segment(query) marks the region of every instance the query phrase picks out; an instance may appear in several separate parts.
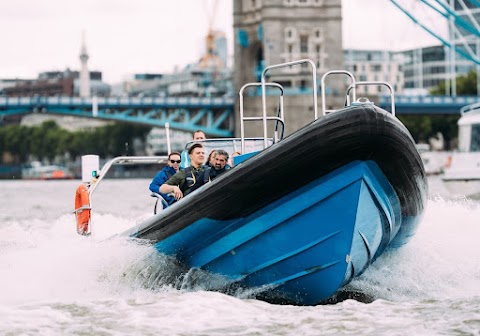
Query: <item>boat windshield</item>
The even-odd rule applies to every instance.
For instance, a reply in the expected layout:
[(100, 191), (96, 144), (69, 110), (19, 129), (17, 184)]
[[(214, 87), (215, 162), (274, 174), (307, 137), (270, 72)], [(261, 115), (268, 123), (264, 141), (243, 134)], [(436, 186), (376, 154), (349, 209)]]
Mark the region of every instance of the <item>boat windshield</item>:
[[(241, 142), (240, 138), (221, 138), (219, 139), (209, 139), (198, 141), (192, 141), (186, 144), (184, 151), (182, 153), (182, 162), (181, 169), (189, 165), (188, 148), (194, 143), (200, 143), (204, 146), (205, 152), (205, 160), (211, 151), (215, 149), (223, 149), (228, 153), (230, 157), (236, 152), (241, 152)], [(245, 153), (240, 154), (245, 154), (260, 151), (264, 149), (263, 138), (246, 138), (245, 141)], [(273, 143), (272, 139), (268, 139), (268, 147)]]

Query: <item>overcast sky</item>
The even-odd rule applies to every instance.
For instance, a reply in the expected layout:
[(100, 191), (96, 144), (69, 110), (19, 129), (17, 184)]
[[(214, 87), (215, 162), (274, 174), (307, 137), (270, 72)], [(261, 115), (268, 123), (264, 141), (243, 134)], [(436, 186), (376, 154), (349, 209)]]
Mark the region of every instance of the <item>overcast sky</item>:
[[(208, 29), (209, 13), (213, 0), (22, 0), (0, 1), (0, 78), (35, 78), (39, 72), (69, 69), (78, 70), (82, 30), (86, 33), (87, 48), (90, 56), (89, 69), (102, 71), (104, 80), (110, 83), (118, 82), (136, 72), (171, 72), (176, 65), (180, 67), (199, 59), (204, 49), (204, 37)], [(359, 48), (400, 50), (435, 44), (435, 40), (413, 23), (388, 0), (343, 0), (343, 30), (344, 48)], [(233, 50), (232, 0), (220, 0), (213, 23), (214, 28), (225, 31), (230, 40), (230, 50)], [(423, 23), (430, 25), (437, 31), (445, 31), (439, 19), (416, 0), (397, 0), (422, 19)]]

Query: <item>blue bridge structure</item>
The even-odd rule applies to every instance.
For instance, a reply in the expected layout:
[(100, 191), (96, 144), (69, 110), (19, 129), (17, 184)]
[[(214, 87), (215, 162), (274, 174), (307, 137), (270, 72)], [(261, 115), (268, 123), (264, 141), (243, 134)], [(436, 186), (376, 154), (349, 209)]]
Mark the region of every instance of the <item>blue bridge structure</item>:
[[(460, 115), (460, 109), (465, 106), (475, 103), (480, 102), (480, 96), (431, 96), (433, 95), (419, 96), (395, 95), (395, 108), (397, 114), (420, 115)], [(391, 110), (391, 100), (390, 96), (380, 96), (378, 100), (379, 101), (374, 103), (386, 110)]]
[(102, 98), (94, 97), (90, 98), (68, 97), (37, 97), (0, 97), (0, 117), (36, 113), (63, 115), (135, 123), (159, 127), (165, 127), (166, 122), (173, 129), (191, 132), (200, 129), (210, 136), (219, 137), (228, 137), (233, 135), (234, 127), (234, 98), (216, 98), (180, 97), (152, 98), (148, 97), (140, 98), (126, 98), (122, 97)]
[[(229, 137), (234, 135), (234, 113), (235, 99), (231, 97), (213, 98), (185, 97), (150, 98), (110, 98), (44, 97), (38, 96), (36, 97), (0, 97), (0, 119), (6, 116), (35, 113), (65, 115), (106, 120), (135, 123), (159, 127), (165, 127), (166, 122), (173, 129), (191, 132), (200, 129), (210, 136), (215, 137)], [(480, 97), (474, 96), (405, 96), (395, 95), (396, 113), (400, 115), (404, 114), (415, 115), (458, 115), (461, 107), (480, 101)], [(375, 104), (390, 111), (390, 96), (380, 96)]]

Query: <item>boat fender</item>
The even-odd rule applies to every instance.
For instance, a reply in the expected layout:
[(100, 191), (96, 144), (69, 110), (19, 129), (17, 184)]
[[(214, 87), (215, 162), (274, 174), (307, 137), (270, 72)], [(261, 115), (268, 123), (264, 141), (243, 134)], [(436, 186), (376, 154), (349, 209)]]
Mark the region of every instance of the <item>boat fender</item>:
[(75, 200), (75, 209), (74, 211), (76, 219), (77, 227), (77, 233), (81, 235), (89, 235), (89, 227), (91, 215), (91, 210), (89, 197), (89, 193), (87, 187), (83, 183), (76, 189)]

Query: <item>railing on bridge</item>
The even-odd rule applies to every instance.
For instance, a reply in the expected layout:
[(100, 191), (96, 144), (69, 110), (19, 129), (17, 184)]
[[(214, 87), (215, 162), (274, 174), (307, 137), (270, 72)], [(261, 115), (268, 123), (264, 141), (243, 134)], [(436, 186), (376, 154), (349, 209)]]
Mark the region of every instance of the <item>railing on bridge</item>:
[[(480, 97), (476, 96), (435, 96), (431, 95), (425, 96), (417, 96), (395, 95), (396, 112), (399, 114), (434, 114), (438, 115), (447, 114), (459, 114), (460, 110), (463, 106), (475, 103), (480, 101)], [(388, 110), (390, 105), (390, 96), (380, 96), (377, 105)]]
[(234, 102), (233, 98), (229, 97), (140, 97), (110, 97), (106, 98), (100, 97), (83, 98), (77, 97), (63, 97), (65, 96), (51, 97), (34, 96), (32, 97), (0, 97), (0, 107), (9, 106), (22, 106), (45, 105), (75, 105), (82, 106), (86, 105), (91, 106), (96, 103), (99, 105), (150, 106), (151, 105), (156, 106), (231, 106)]

